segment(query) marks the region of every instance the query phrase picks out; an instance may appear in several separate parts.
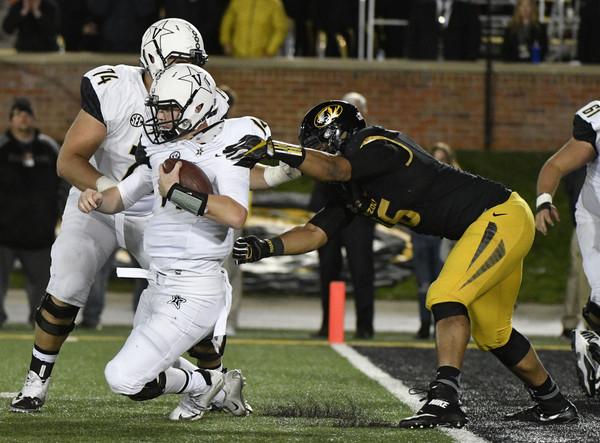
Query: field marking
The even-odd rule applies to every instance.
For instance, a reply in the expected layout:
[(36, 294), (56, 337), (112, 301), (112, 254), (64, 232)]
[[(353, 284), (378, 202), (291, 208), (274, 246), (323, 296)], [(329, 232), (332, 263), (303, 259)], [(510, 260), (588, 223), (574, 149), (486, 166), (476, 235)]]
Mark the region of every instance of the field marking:
[[(409, 394), (409, 389), (399, 380), (394, 378), (376, 366), (367, 358), (362, 355), (346, 344), (331, 344), (332, 348), (351, 363), (355, 367), (370, 378), (376, 381), (393, 395), (411, 408), (415, 412), (420, 409), (421, 403), (416, 396)], [(488, 441), (464, 429), (436, 428), (447, 434), (458, 442), (465, 443), (487, 443)], [(428, 432), (426, 429), (422, 432)]]
[(17, 392), (0, 392), (0, 398), (14, 398), (19, 393)]

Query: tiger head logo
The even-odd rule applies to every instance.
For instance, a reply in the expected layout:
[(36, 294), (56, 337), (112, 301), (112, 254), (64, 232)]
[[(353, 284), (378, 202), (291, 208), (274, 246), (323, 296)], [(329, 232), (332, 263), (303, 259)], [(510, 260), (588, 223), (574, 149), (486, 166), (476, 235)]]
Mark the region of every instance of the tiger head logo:
[(328, 105), (316, 114), (314, 122), (315, 127), (322, 128), (328, 126), (340, 116), (343, 110), (342, 106), (338, 105)]

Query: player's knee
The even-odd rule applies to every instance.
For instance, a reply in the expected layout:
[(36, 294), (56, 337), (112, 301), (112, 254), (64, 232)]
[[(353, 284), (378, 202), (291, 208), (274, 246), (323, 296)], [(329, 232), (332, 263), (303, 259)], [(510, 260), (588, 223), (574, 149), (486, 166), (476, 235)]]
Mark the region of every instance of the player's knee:
[(226, 337), (224, 337), (221, 345), (217, 350), (212, 342), (212, 337), (209, 337), (202, 340), (187, 351), (191, 358), (196, 358), (197, 362), (197, 366), (203, 369), (215, 369), (220, 367), (226, 344)]
[(446, 318), (456, 316), (462, 316), (469, 317), (468, 310), (464, 304), (457, 302), (443, 302), (435, 304), (431, 307), (435, 323)]
[(129, 396), (134, 396), (139, 394), (145, 389), (145, 384), (131, 374), (127, 369), (127, 367), (117, 360), (113, 359), (106, 365), (104, 373), (106, 381), (113, 392)]
[(531, 345), (527, 338), (520, 334), (517, 330), (513, 328), (509, 339), (505, 345), (490, 350), (490, 352), (498, 358), (502, 364), (509, 368), (514, 366), (520, 362), (527, 354), (531, 347)]
[(67, 335), (75, 328), (75, 319), (80, 308), (61, 302), (48, 293), (46, 293), (35, 313), (35, 321), (39, 328), (50, 335), (59, 336)]
[(600, 305), (597, 304), (589, 299), (587, 303), (583, 308), (582, 315), (584, 319), (592, 330), (600, 334)]

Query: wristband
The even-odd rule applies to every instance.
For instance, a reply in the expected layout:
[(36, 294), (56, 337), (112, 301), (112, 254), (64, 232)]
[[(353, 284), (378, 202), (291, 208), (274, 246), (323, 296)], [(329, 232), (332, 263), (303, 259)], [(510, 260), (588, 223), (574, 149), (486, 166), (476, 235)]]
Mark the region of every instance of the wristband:
[(303, 162), (306, 156), (306, 152), (304, 148), (300, 146), (285, 143), (277, 141), (271, 140), (271, 146), (269, 146), (270, 155), (271, 157), (284, 162), (294, 168), (298, 168)]
[(282, 240), (281, 237), (277, 236), (270, 239), (265, 239), (265, 241), (269, 247), (269, 251), (268, 252), (269, 256), (280, 256), (284, 254), (284, 245)]
[(208, 194), (194, 191), (187, 188), (176, 182), (168, 191), (166, 198), (178, 207), (187, 211), (195, 215), (204, 215), (208, 198)]
[(540, 212), (541, 210), (550, 209), (552, 205), (552, 196), (548, 193), (541, 193), (536, 199), (536, 212)]
[(117, 186), (119, 182), (118, 181), (103, 175), (97, 179), (96, 182), (96, 188), (98, 192), (103, 192), (107, 189)]

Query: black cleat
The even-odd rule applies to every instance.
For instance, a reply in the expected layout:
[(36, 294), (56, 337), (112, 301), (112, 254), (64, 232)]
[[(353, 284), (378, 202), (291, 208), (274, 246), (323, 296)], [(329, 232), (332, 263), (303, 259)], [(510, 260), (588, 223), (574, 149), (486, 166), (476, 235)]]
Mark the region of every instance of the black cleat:
[(571, 401), (567, 400), (568, 404), (565, 408), (557, 413), (544, 412), (540, 404), (515, 413), (506, 415), (504, 420), (511, 421), (517, 421), (532, 422), (540, 424), (564, 424), (575, 423), (579, 421), (580, 416), (575, 406)]
[(462, 428), (468, 421), (465, 408), (460, 401), (458, 393), (451, 387), (438, 381), (435, 381), (430, 383), (427, 393), (427, 401), (416, 414), (400, 421), (399, 428), (417, 429), (441, 427), (445, 427)]

